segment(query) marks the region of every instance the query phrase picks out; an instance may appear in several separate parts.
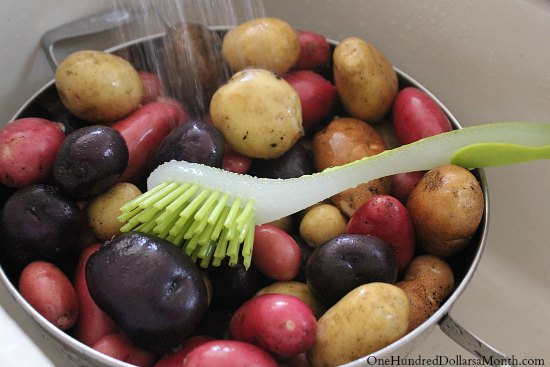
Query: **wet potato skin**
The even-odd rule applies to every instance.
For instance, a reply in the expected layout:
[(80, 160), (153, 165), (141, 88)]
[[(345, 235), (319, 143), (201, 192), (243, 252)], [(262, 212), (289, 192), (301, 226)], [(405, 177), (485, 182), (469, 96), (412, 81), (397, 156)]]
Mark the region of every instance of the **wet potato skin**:
[(470, 241), (480, 224), (484, 210), (484, 199), (480, 184), (472, 173), (466, 169), (455, 165), (445, 165), (433, 169), (426, 173), (411, 192), (406, 206), (413, 222), (417, 237), (419, 247), (429, 254), (444, 257), (452, 256), (464, 248)]
[(60, 99), (68, 110), (80, 119), (90, 122), (99, 123), (109, 123), (122, 118), (136, 109), (142, 101), (144, 93), (143, 85), (138, 73), (132, 65), (121, 57), (101, 51), (83, 50), (70, 55), (56, 68), (55, 82)]
[[(383, 138), (374, 127), (363, 121), (354, 118), (340, 117), (330, 122), (327, 127), (315, 134), (312, 143), (313, 155), (316, 168), (320, 171), (329, 167), (342, 165), (369, 156), (377, 154), (387, 149)], [(333, 196), (330, 201), (349, 217), (372, 196), (380, 194), (389, 194), (391, 190), (391, 177), (386, 177), (373, 180), (342, 192)]]

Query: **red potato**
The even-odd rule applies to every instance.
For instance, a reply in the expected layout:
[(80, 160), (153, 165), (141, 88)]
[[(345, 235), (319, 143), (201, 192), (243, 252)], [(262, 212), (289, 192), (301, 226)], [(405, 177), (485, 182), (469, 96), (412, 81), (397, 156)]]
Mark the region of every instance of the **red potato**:
[(19, 188), (30, 184), (43, 182), (51, 173), (51, 168), (57, 152), (65, 137), (63, 124), (40, 118), (21, 118), (8, 124), (0, 130), (0, 182), (9, 187)]
[(157, 359), (157, 357), (149, 352), (143, 350), (136, 347), (121, 333), (113, 333), (102, 337), (92, 345), (93, 349), (118, 360), (140, 367), (152, 367)]
[(74, 281), (74, 285), (79, 301), (79, 316), (75, 326), (74, 334), (77, 339), (86, 345), (91, 346), (102, 337), (118, 331), (118, 327), (114, 321), (102, 310), (94, 302), (89, 293), (85, 276), (85, 267), (89, 257), (103, 245), (100, 243), (94, 243), (83, 250), (79, 258), (76, 268)]
[(398, 174), (392, 176), (392, 196), (396, 197), (399, 200), (404, 204), (406, 204), (410, 193), (415, 186), (425, 173), (424, 171), (412, 171), (414, 172), (409, 172)]
[(329, 81), (319, 74), (310, 70), (301, 70), (289, 73), (285, 75), (285, 80), (291, 84), (298, 94), (302, 108), (302, 124), (306, 132), (311, 130), (316, 126), (330, 118), (337, 101), (337, 94), (336, 89)]
[(329, 43), (323, 35), (310, 31), (299, 31), (298, 35), (301, 47), (300, 52), (300, 57), (292, 69), (295, 70), (311, 70), (319, 72), (329, 67), (331, 55), (332, 54)]
[(421, 139), (427, 137), (450, 131), (452, 127), (445, 113), (433, 99), (429, 95), (417, 88), (413, 87), (406, 87), (397, 94), (394, 100), (392, 108), (392, 118), (394, 130), (398, 141), (402, 144), (407, 144)]
[(207, 342), (215, 340), (214, 338), (207, 336), (199, 335), (188, 338), (181, 346), (178, 350), (172, 353), (166, 355), (159, 360), (155, 363), (154, 367), (179, 367), (183, 366), (183, 362), (185, 358), (192, 350), (201, 345)]
[(144, 105), (127, 117), (113, 124), (111, 127), (120, 132), (124, 139), (127, 145), (129, 154), (128, 164), (126, 169), (120, 178), (118, 182), (129, 182), (134, 183), (143, 178), (147, 171), (155, 167), (150, 167), (154, 154), (166, 136), (176, 127), (187, 121), (188, 117), (183, 107), (176, 102), (171, 100), (157, 100), (159, 101)]
[(252, 344), (233, 340), (214, 340), (200, 345), (192, 350), (183, 361), (183, 367), (274, 367), (278, 367), (276, 360), (266, 351)]
[(22, 272), (19, 281), (19, 291), (22, 296), (36, 311), (61, 330), (67, 330), (74, 325), (78, 317), (78, 299), (75, 290), (68, 277), (55, 265), (44, 261), (34, 261), (26, 266)]
[(286, 294), (264, 294), (255, 297), (242, 304), (235, 312), (230, 321), (230, 334), (233, 339), (257, 345), (281, 357), (291, 357), (307, 351), (313, 344), (315, 340), (317, 321), (310, 308), (301, 300), (294, 296)]
[(153, 73), (145, 71), (139, 71), (138, 74), (142, 82), (144, 89), (144, 93), (142, 101), (143, 105), (144, 104), (150, 103), (155, 101), (159, 98), (161, 89), (161, 83), (157, 75)]
[(259, 271), (270, 278), (277, 281), (288, 281), (294, 279), (300, 270), (301, 262), (301, 252), (300, 248), (292, 236), (275, 226), (268, 224), (264, 224), (255, 227), (252, 261)]
[(245, 174), (249, 171), (252, 163), (252, 159), (251, 158), (236, 152), (227, 145), (225, 145), (225, 149), (222, 164), (222, 168), (227, 171), (236, 173)]
[(397, 264), (400, 272), (410, 263), (414, 254), (415, 242), (415, 234), (413, 224), (406, 207), (397, 199), (388, 195), (375, 195), (355, 211), (348, 223), (347, 230), (347, 234), (368, 234), (376, 237), (388, 243), (392, 249), (397, 259)]

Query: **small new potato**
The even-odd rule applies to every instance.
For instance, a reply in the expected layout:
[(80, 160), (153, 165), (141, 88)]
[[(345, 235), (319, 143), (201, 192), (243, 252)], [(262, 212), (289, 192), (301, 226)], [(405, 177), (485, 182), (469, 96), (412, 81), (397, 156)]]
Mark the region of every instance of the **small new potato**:
[(346, 233), (347, 220), (337, 207), (331, 204), (320, 204), (315, 206), (314, 206), (307, 211), (300, 222), (299, 229), (300, 235), (310, 247), (317, 247), (334, 237)]
[(414, 225), (418, 244), (426, 253), (443, 257), (449, 257), (459, 252), (468, 244), (479, 226), (484, 212), (484, 199), (482, 190), (479, 183), (473, 174), (466, 169), (455, 165), (445, 165), (433, 169), (427, 172), (411, 192), (406, 206)]
[[(343, 165), (365, 157), (375, 155), (387, 149), (384, 139), (376, 129), (369, 124), (356, 118), (340, 117), (333, 120), (322, 130), (315, 134), (312, 141), (312, 149), (316, 168), (320, 171), (330, 167)], [(331, 202), (350, 218), (356, 210), (373, 196), (380, 194), (389, 194), (391, 190), (391, 177), (384, 177), (361, 184), (354, 188), (346, 190), (331, 197)]]
[(118, 56), (101, 51), (89, 50), (74, 52), (66, 58), (58, 67), (55, 74), (55, 83), (59, 97), (65, 107), (77, 117), (88, 122), (101, 123), (109, 123), (120, 119), (131, 113), (141, 104), (144, 93), (144, 87), (137, 71), (129, 62)]
[(21, 295), (37, 312), (58, 328), (62, 330), (68, 330), (74, 325), (78, 318), (79, 311), (77, 294), (72, 284), (68, 278), (59, 267), (49, 262), (38, 260), (30, 263), (24, 268), (19, 279), (18, 288)]
[(223, 40), (222, 47), (222, 54), (224, 58), (234, 72), (242, 70), (249, 67), (266, 69), (281, 75), (287, 72), (290, 68), (296, 64), (300, 56), (301, 44), (297, 33), (291, 25), (281, 19), (270, 17), (262, 17), (245, 22), (234, 28), (228, 31)]
[(141, 191), (134, 185), (130, 183), (117, 183), (108, 190), (92, 199), (89, 204), (87, 210), (88, 223), (94, 234), (100, 241), (106, 241), (121, 233), (120, 228), (125, 224), (118, 221), (117, 217), (121, 215), (120, 207), (129, 201), (141, 195)]
[(382, 52), (368, 42), (356, 37), (351, 37), (343, 40), (335, 49), (333, 55), (333, 72), (335, 85), (344, 107), (353, 117), (373, 123), (381, 119), (389, 110), (398, 91), (398, 84), (397, 75), (391, 63)]
[(210, 106), (210, 113), (213, 123), (221, 132), (230, 148), (239, 153), (252, 158), (272, 159), (281, 156), (291, 148), (304, 134), (302, 122), (300, 99), (296, 91), (284, 79), (269, 71), (262, 69), (247, 69), (235, 74), (228, 83), (219, 88), (213, 95)]
[(308, 352), (308, 358), (312, 367), (329, 367), (342, 365), (372, 353), (392, 343), (404, 335), (407, 331), (409, 315), (409, 304), (406, 294), (396, 286), (385, 283), (370, 283), (358, 287), (351, 291), (325, 313), (317, 322), (317, 334), (315, 343)]

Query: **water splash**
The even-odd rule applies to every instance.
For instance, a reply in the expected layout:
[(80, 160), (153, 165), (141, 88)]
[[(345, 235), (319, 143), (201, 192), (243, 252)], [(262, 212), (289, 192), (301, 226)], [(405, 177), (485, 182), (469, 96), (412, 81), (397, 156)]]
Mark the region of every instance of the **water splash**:
[(125, 43), (140, 39), (140, 48), (131, 55), (124, 55), (139, 67), (155, 73), (161, 82), (163, 95), (177, 99), (186, 106), (192, 118), (202, 119), (208, 112), (208, 104), (214, 91), (229, 78), (229, 71), (221, 56), (222, 35), (216, 30), (235, 26), (247, 20), (265, 16), (265, 10), (261, 0), (113, 0), (114, 10), (133, 8), (146, 14), (138, 24), (122, 27), (117, 35), (119, 43)]

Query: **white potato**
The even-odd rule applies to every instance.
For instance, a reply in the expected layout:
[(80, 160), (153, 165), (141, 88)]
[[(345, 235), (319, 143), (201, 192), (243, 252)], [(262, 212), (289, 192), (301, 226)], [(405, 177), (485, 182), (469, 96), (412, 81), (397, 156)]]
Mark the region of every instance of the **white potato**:
[(398, 91), (398, 84), (397, 75), (392, 65), (382, 52), (372, 45), (357, 37), (351, 37), (343, 40), (335, 49), (333, 55), (333, 71), (335, 87), (346, 110), (354, 117), (371, 123), (379, 121), (389, 110)]
[(56, 68), (55, 84), (60, 98), (65, 107), (76, 116), (86, 121), (100, 123), (108, 123), (116, 121), (131, 113), (141, 104), (144, 93), (143, 84), (136, 69), (126, 60), (118, 56), (101, 51), (89, 50), (83, 50), (71, 54)]
[(253, 158), (272, 159), (283, 155), (304, 133), (302, 123), (300, 99), (293, 87), (282, 78), (272, 72), (262, 69), (246, 69), (235, 74), (229, 81), (214, 93), (210, 106), (210, 115), (215, 126), (220, 130), (229, 146), (237, 152)]
[(224, 38), (222, 46), (222, 54), (224, 58), (234, 72), (242, 70), (248, 67), (259, 68), (263, 68), (272, 71), (281, 75), (287, 72), (297, 61), (300, 55), (301, 47), (297, 32), (286, 22), (280, 19), (271, 17), (262, 17), (245, 22), (227, 32)]

